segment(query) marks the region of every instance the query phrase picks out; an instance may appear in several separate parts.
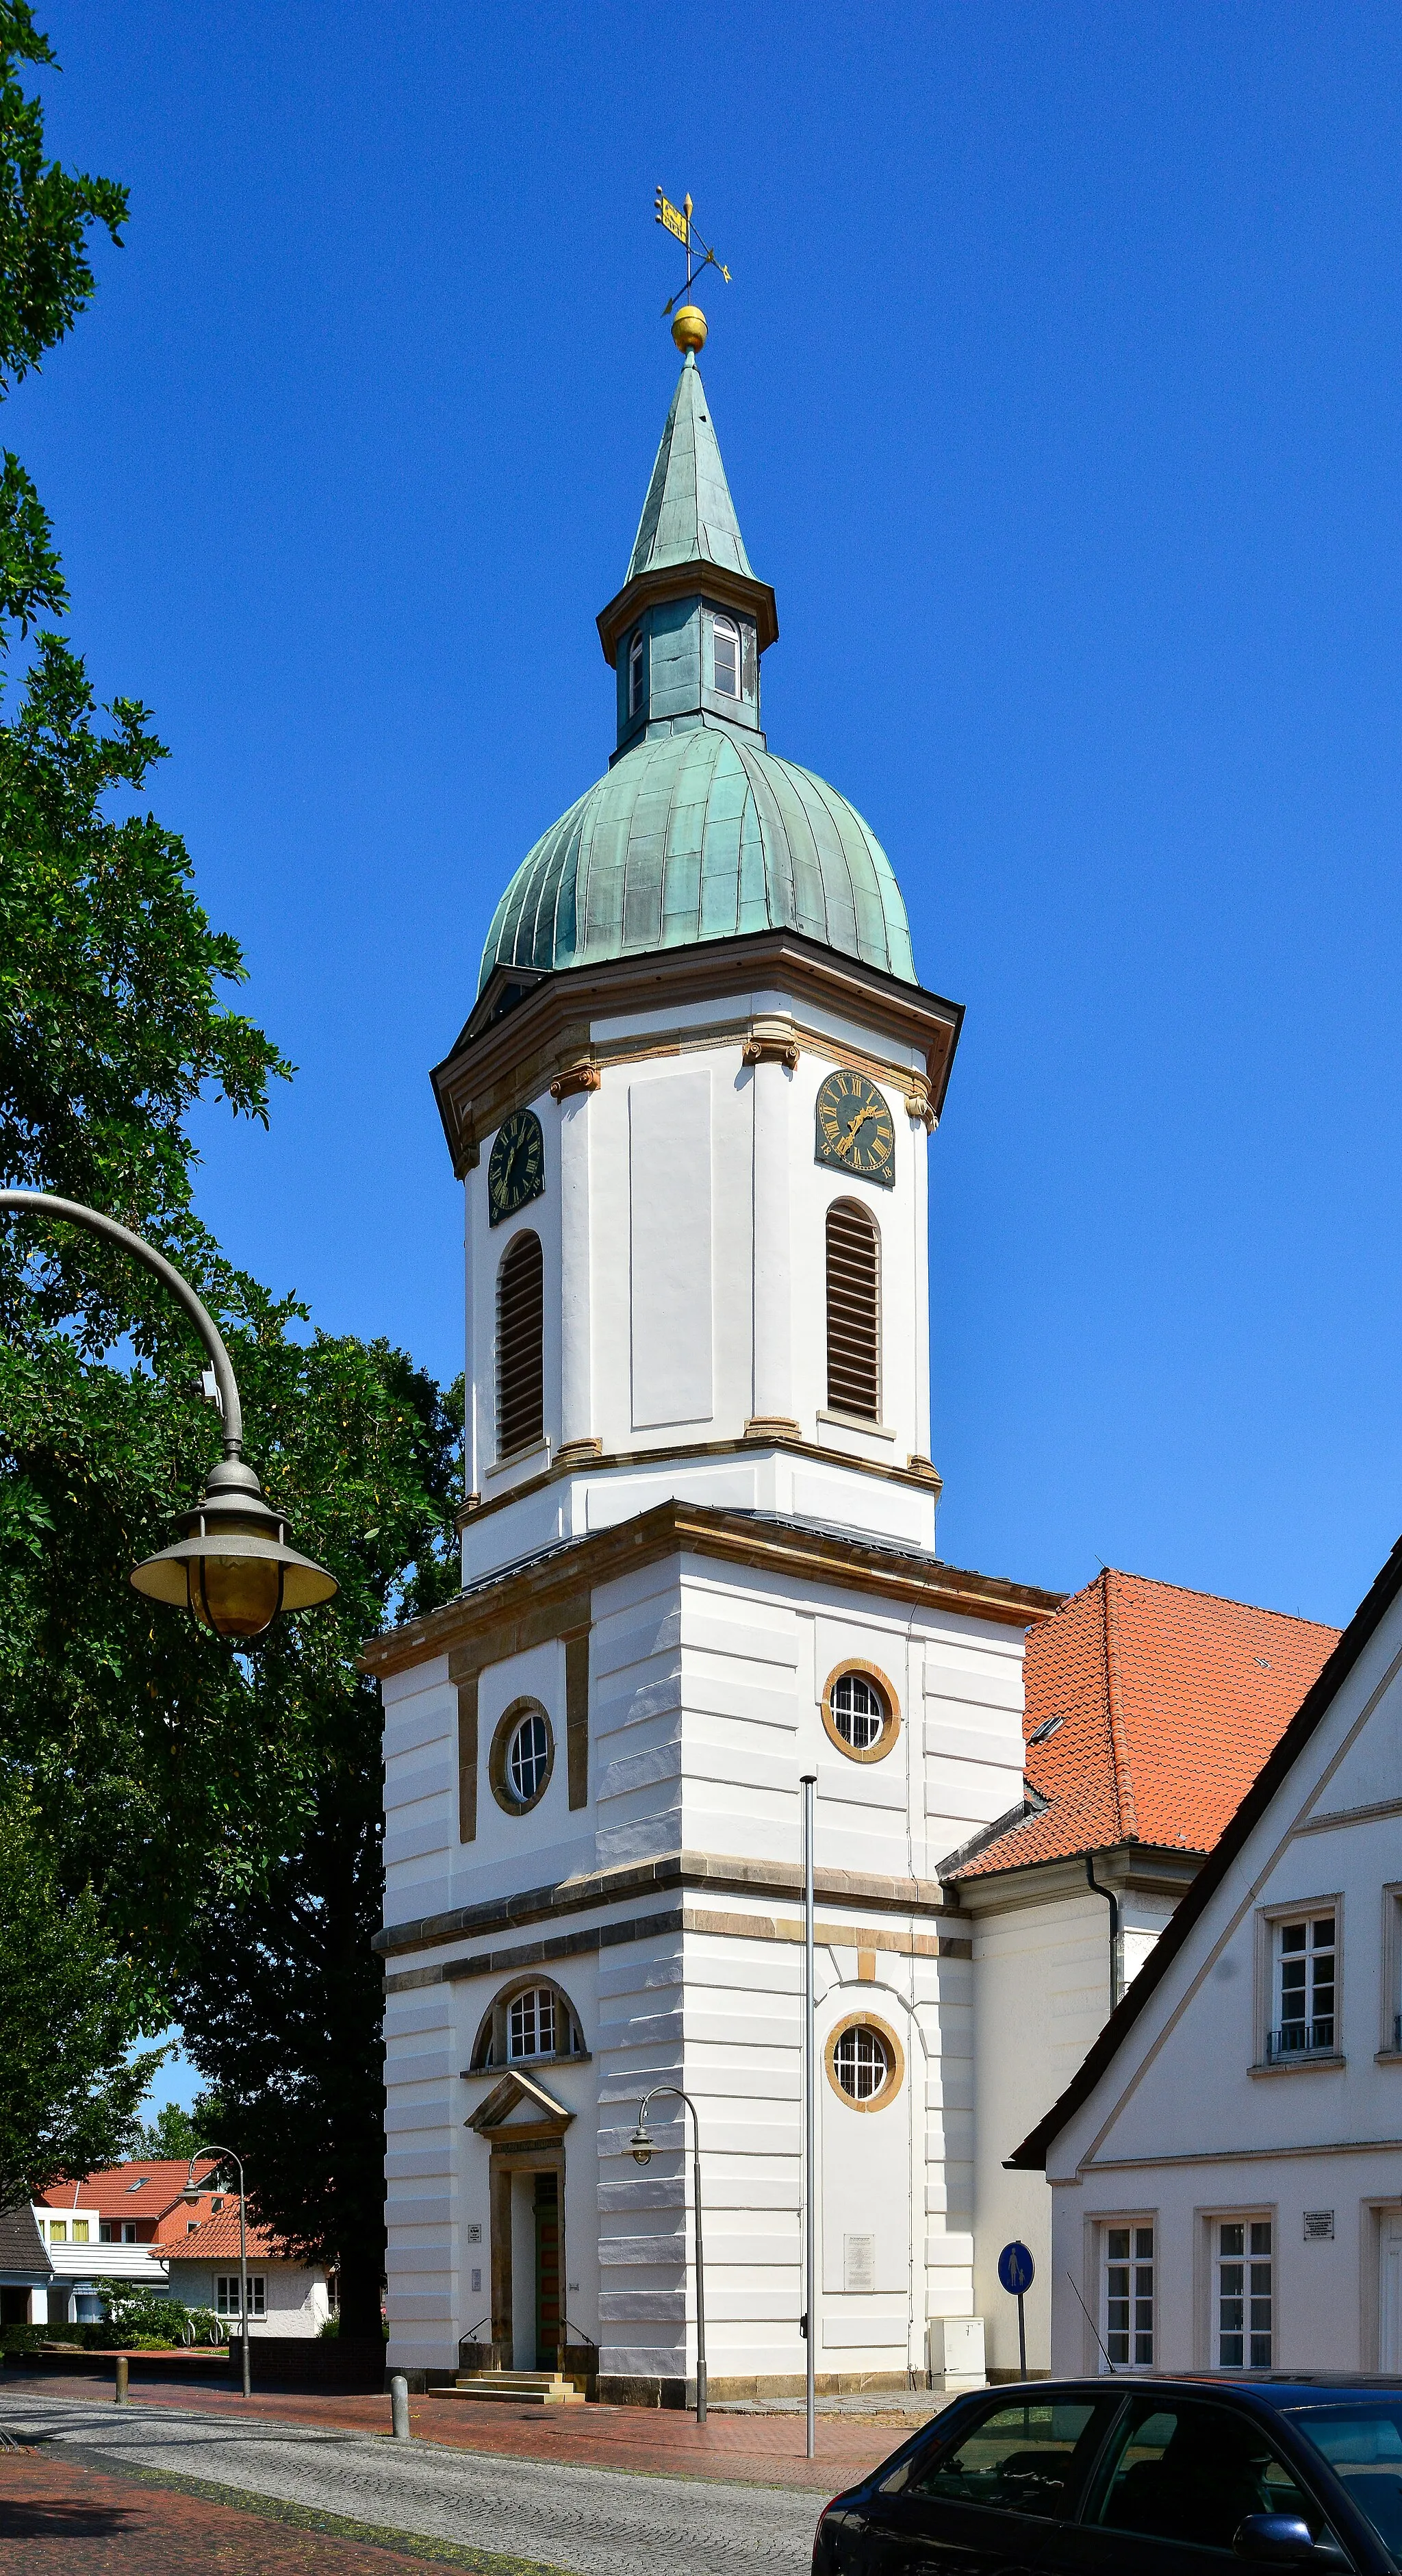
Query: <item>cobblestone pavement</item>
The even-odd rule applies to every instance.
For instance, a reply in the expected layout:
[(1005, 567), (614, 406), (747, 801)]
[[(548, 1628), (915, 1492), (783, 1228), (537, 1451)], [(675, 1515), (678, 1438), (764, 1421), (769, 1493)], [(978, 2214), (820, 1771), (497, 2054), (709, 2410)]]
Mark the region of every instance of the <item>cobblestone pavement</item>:
[[(415, 2439), (455, 2449), (615, 2468), (632, 2472), (807, 2488), (824, 2498), (877, 2464), (913, 2430), (920, 2417), (908, 2411), (861, 2418), (828, 2416), (819, 2418), (816, 2461), (805, 2461), (803, 2418), (787, 2415), (712, 2416), (704, 2430), (679, 2411), (592, 2407), (556, 2411), (414, 2398), (409, 2409)], [(133, 2367), (132, 2402), (164, 2412), (197, 2412), (225, 2422), (264, 2419), (295, 2426), (381, 2434), (389, 2431), (389, 2397), (325, 2392), (254, 2393), (247, 2409), (238, 2391), (214, 2384), (199, 2388), (142, 2381)], [(0, 2401), (19, 2391), (110, 2406), (110, 2385), (82, 2376), (21, 2375), (7, 2370), (0, 2379)], [(944, 2400), (930, 2396), (923, 2411), (931, 2414)]]
[[(179, 2482), (172, 2492), (190, 2502), (189, 2480), (209, 2488), (290, 2504), (311, 2517), (339, 2516), (354, 2531), (398, 2535), (562, 2570), (573, 2576), (655, 2576), (659, 2564), (694, 2576), (808, 2576), (816, 2499), (807, 2488), (726, 2479), (628, 2472), (534, 2455), (526, 2457), (419, 2442), (404, 2446), (370, 2435), (140, 2403), (123, 2408), (55, 2395), (32, 2384), (0, 2387), (0, 2429), (43, 2448), (40, 2458), (104, 2474), (113, 2486), (151, 2475)], [(157, 2555), (150, 2564), (161, 2572), (208, 2561)], [(123, 2576), (145, 2576), (144, 2565), (122, 2545)], [(0, 2452), (0, 2475), (16, 2478), (15, 2455)], [(274, 2537), (260, 2524), (259, 2546), (272, 2548)], [(256, 2561), (235, 2555), (239, 2576)]]
[(552, 2576), (529, 2563), (425, 2540), (416, 2542), (339, 2516), (313, 2514), (300, 2507), (246, 2497), (228, 2499), (216, 2489), (98, 2470), (49, 2448), (42, 2453), (0, 2450), (0, 2547), (8, 2576), (211, 2576), (214, 2570), (231, 2576), (425, 2576), (425, 2562), (474, 2571), (474, 2576)]

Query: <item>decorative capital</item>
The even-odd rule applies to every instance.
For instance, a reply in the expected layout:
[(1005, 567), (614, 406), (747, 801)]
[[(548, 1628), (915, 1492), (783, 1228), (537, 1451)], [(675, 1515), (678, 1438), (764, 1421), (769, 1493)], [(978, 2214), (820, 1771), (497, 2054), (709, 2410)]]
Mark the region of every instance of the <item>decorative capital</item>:
[(552, 1099), (561, 1102), (571, 1097), (596, 1091), (601, 1087), (601, 1074), (596, 1064), (587, 1060), (564, 1069), (549, 1085)]
[(785, 1020), (755, 1020), (742, 1052), (742, 1060), (749, 1065), (777, 1061), (792, 1071), (797, 1069), (800, 1061), (800, 1050), (794, 1038), (791, 1026)]
[(592, 1462), (603, 1455), (602, 1440), (595, 1435), (584, 1435), (561, 1444), (554, 1454), (553, 1464), (557, 1467), (571, 1467)]
[(937, 1120), (928, 1089), (917, 1078), (905, 1095), (905, 1108), (910, 1118), (922, 1122), (928, 1134), (936, 1126)]
[(920, 1477), (942, 1491), (942, 1479), (934, 1464), (929, 1458), (916, 1454), (910, 1454), (907, 1463), (909, 1472)]
[(797, 1439), (802, 1436), (800, 1424), (794, 1418), (773, 1416), (758, 1416), (747, 1419), (744, 1428), (744, 1436), (747, 1441), (766, 1442)]

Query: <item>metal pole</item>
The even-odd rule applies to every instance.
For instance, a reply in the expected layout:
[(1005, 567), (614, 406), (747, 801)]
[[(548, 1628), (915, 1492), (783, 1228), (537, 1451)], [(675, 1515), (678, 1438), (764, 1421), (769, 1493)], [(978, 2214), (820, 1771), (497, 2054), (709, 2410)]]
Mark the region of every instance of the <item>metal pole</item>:
[(163, 1284), (191, 1319), (209, 1356), (219, 1392), (225, 1458), (240, 1459), (243, 1453), (241, 1404), (230, 1355), (213, 1319), (192, 1287), (165, 1257), (133, 1232), (102, 1213), (50, 1193), (8, 1188), (0, 1190), (0, 1210), (24, 1214), (44, 1215), (70, 1222), (121, 1248), (150, 1271)]
[(697, 2376), (696, 2419), (699, 2426), (704, 2426), (707, 2419), (707, 2363), (706, 2359), (702, 2219), (701, 2170), (698, 2122), (694, 2104), (684, 2097), (692, 2116), (694, 2151), (695, 2247), (697, 2311)]
[(816, 1775), (803, 1775), (804, 1903), (804, 2162), (805, 2376), (806, 2458), (816, 2457), (816, 2111), (814, 1843)]
[(242, 2322), (242, 2393), (246, 2400), (250, 2395), (250, 2323), (248, 2307), (246, 2252), (246, 2208), (243, 2167), (240, 2159), (234, 2158), (239, 2170), (240, 2226), (240, 2299)]
[(1024, 2303), (1024, 2295), (1020, 2290), (1017, 2299), (1020, 2361), (1020, 2376), (1025, 2381), (1027, 2377), (1026, 2345)]

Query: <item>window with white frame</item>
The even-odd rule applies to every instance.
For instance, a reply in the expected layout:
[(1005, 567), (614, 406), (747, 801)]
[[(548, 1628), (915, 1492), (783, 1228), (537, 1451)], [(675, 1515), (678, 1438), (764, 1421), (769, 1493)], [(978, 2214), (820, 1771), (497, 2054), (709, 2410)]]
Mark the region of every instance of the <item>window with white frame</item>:
[(507, 2017), (507, 2056), (509, 2062), (554, 2055), (556, 2048), (556, 1996), (550, 1987), (531, 1987), (511, 1999)]
[(1154, 2360), (1155, 2273), (1155, 2231), (1150, 2221), (1105, 2228), (1104, 2303), (1106, 2354), (1113, 2368), (1152, 2368)]
[(714, 685), (717, 694), (737, 699), (740, 695), (738, 629), (730, 619), (717, 615), (712, 620)]
[(513, 1732), (508, 1749), (506, 1766), (511, 1792), (522, 1806), (532, 1805), (544, 1784), (550, 1768), (550, 1739), (545, 1717), (540, 1711), (533, 1710), (524, 1716)]
[(1278, 2062), (1310, 2053), (1336, 2053), (1337, 2046), (1336, 1983), (1336, 1913), (1332, 1908), (1276, 1919), (1273, 1925), (1273, 2026), (1267, 2040), (1268, 2061)]
[(833, 2061), (838, 2084), (852, 2100), (863, 2103), (871, 2101), (886, 2087), (891, 2075), (891, 2058), (881, 2034), (866, 2024), (855, 2024), (841, 2032), (835, 2043)]
[(1271, 2368), (1273, 2353), (1273, 2225), (1271, 2219), (1245, 2217), (1212, 2221), (1214, 2292), (1214, 2357), (1217, 2366), (1224, 2369)]
[(835, 1725), (845, 1741), (858, 1750), (868, 1750), (878, 1741), (886, 1726), (887, 1711), (874, 1683), (859, 1673), (849, 1672), (840, 1676), (832, 1687), (831, 1706)]
[(643, 630), (635, 630), (630, 642), (628, 657), (628, 711), (630, 718), (642, 711), (644, 700), (644, 643)]
[[(216, 2312), (221, 2317), (237, 2318), (241, 2315), (240, 2298), (240, 2275), (216, 2276)], [(266, 2317), (266, 2276), (251, 2274), (248, 2278), (248, 2312), (250, 2321)]]

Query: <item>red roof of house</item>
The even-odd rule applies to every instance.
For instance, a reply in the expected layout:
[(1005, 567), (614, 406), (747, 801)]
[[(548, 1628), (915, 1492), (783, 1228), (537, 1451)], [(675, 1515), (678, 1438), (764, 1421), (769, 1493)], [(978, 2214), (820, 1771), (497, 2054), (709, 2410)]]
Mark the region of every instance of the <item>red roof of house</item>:
[[(136, 2160), (89, 2174), (82, 2181), (57, 2184), (39, 2196), (39, 2204), (61, 2211), (75, 2207), (96, 2211), (101, 2218), (148, 2221), (168, 2213), (185, 2186), (189, 2167), (186, 2159)], [(210, 2172), (216, 2159), (205, 2157), (197, 2159), (197, 2175)]]
[[(165, 2244), (168, 2260), (210, 2260), (230, 2258), (237, 2263), (240, 2243), (237, 2198), (232, 2199), (221, 2214), (205, 2217), (193, 2232), (177, 2239), (173, 2232)], [(249, 2221), (247, 2228), (246, 2247), (248, 2260), (291, 2262), (298, 2260), (291, 2249), (269, 2231)]]
[(1338, 1641), (1339, 1630), (1313, 1622), (1107, 1568), (1028, 1635), (1025, 1662), (1025, 1776), (1032, 1795), (1025, 1813), (947, 1874), (956, 1881), (1099, 1850), (1128, 1841), (1201, 1853), (1211, 1850)]

